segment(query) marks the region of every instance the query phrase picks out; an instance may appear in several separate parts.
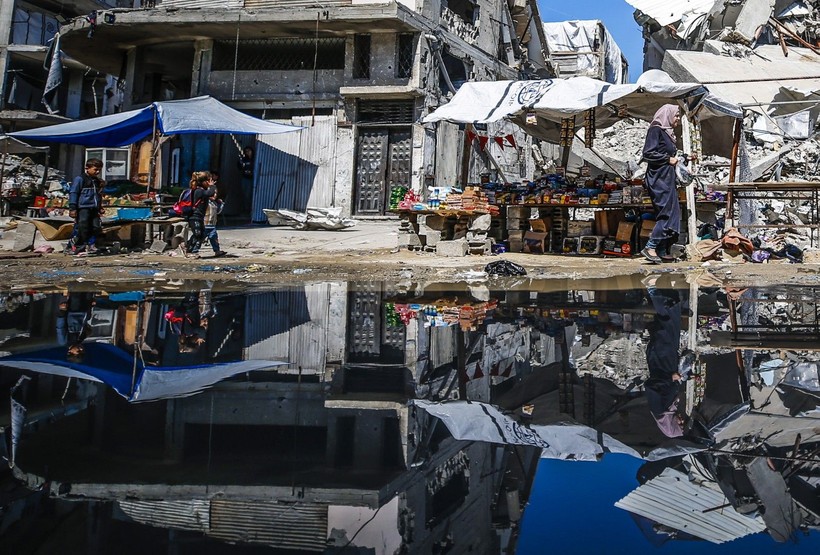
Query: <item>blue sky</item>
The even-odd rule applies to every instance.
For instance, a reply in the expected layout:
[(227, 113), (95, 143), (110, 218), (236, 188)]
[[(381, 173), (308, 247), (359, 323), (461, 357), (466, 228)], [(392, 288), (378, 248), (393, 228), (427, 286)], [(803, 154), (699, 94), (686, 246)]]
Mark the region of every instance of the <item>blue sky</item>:
[(635, 477), (642, 461), (625, 455), (605, 455), (601, 462), (578, 462), (541, 459), (529, 501), (524, 513), (516, 555), (541, 555), (545, 553), (559, 553), (563, 555), (614, 554), (634, 555), (642, 553), (661, 555), (796, 555), (820, 553), (820, 533), (813, 531), (809, 537), (799, 535), (797, 543), (778, 544), (766, 534), (756, 534), (720, 545), (705, 542), (672, 541), (655, 548), (642, 534), (636, 524), (627, 512), (614, 507), (614, 503), (639, 485)]
[(643, 58), (643, 42), (641, 29), (635, 21), (633, 17), (634, 8), (622, 0), (570, 0), (562, 2), (556, 2), (552, 0), (539, 0), (538, 4), (542, 20), (546, 22), (572, 20), (597, 19), (601, 20), (615, 39), (629, 63), (630, 73), (630, 79), (633, 83), (642, 72)]

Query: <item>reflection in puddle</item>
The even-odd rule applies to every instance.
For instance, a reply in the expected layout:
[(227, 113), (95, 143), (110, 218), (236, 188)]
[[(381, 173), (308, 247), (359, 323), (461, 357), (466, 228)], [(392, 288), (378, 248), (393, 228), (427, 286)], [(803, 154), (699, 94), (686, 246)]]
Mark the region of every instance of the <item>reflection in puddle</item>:
[[(527, 548), (540, 533), (556, 533), (547, 519), (532, 520), (544, 511), (532, 489), (539, 459), (603, 462), (559, 464), (591, 469), (625, 454), (639, 463), (637, 478), (617, 472), (610, 479), (629, 485), (605, 506), (632, 517), (644, 540), (624, 547), (640, 549), (659, 540), (704, 540), (717, 545), (749, 536), (762, 548), (791, 540), (796, 551), (809, 547), (793, 541), (820, 525), (820, 422), (818, 418), (817, 297), (807, 288), (729, 290), (688, 284), (682, 276), (664, 275), (639, 283), (573, 282), (531, 289), (523, 283), (496, 291), (484, 285), (403, 288), (388, 284), (316, 283), (294, 288), (242, 293), (193, 286), (183, 291), (14, 291), (2, 297), (0, 381), (11, 398), (3, 443), (11, 471), (3, 476), (1, 544), (21, 553), (77, 545), (80, 553), (164, 546), (171, 552), (214, 552), (269, 548), (326, 553), (510, 553)], [(541, 464), (541, 471), (559, 476), (570, 467)]]

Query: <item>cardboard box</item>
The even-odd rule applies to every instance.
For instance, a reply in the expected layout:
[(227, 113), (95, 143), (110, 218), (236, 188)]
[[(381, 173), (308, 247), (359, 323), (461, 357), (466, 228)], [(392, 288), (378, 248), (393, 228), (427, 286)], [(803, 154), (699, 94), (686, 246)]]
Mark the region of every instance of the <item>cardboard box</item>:
[(630, 241), (633, 239), (635, 230), (636, 228), (636, 224), (631, 222), (620, 222), (618, 225), (616, 234), (615, 235), (615, 239), (619, 241)]
[(569, 221), (567, 227), (567, 237), (580, 237), (586, 235), (593, 235), (593, 221)]
[(575, 237), (568, 237), (563, 239), (562, 252), (565, 254), (575, 254), (578, 252), (579, 242), (579, 238)]
[(621, 241), (614, 238), (607, 238), (602, 243), (602, 253), (607, 255), (628, 257), (634, 255), (634, 250), (631, 241)]
[(529, 220), (530, 231), (539, 232), (549, 232), (552, 227), (552, 222), (551, 218), (543, 218), (541, 219), (533, 219)]
[(642, 220), (641, 225), (640, 233), (639, 237), (642, 239), (648, 239), (650, 236), (655, 226), (656, 222), (653, 220)]
[(546, 252), (547, 247), (545, 243), (548, 240), (549, 234), (548, 232), (541, 232), (529, 231), (524, 234), (524, 252), (537, 253), (542, 253)]
[[(625, 212), (621, 209), (608, 209), (606, 210), (599, 210), (595, 212), (595, 218), (593, 231), (595, 235), (606, 236), (612, 236), (616, 233), (619, 223), (625, 219)], [(593, 233), (589, 233), (591, 236)]]
[(593, 236), (583, 236), (579, 239), (578, 246), (578, 254), (582, 254), (590, 255), (601, 254), (602, 250), (602, 244), (605, 238), (602, 236)]

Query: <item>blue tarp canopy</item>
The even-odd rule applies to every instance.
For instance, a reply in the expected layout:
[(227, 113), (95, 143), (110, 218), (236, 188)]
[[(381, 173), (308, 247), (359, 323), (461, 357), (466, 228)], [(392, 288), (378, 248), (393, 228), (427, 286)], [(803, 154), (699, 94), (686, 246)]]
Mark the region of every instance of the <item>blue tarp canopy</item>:
[(132, 388), (135, 356), (111, 344), (85, 342), (85, 355), (82, 362), (74, 362), (66, 360), (66, 346), (59, 346), (0, 358), (0, 366), (66, 377), (72, 377), (105, 383), (131, 402), (158, 400), (193, 395), (214, 384), (235, 375), (256, 370), (264, 370), (289, 363), (273, 360), (251, 360), (179, 367), (144, 366), (141, 361), (137, 361), (135, 381)]
[(155, 116), (157, 130), (164, 135), (201, 133), (212, 134), (274, 134), (298, 131), (301, 127), (270, 122), (241, 113), (209, 96), (203, 96), (190, 99), (155, 102), (142, 109), (12, 133), (14, 138), (55, 143), (65, 143), (93, 147), (117, 147), (129, 145), (153, 134)]

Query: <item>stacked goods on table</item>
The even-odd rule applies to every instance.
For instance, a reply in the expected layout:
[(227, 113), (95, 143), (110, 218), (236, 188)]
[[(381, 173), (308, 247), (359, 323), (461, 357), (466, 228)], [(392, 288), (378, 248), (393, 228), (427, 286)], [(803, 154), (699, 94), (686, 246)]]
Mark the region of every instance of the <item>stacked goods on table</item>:
[(600, 205), (623, 204), (637, 205), (652, 204), (643, 186), (642, 180), (623, 181), (618, 178), (611, 180), (601, 177), (590, 179), (571, 180), (557, 174), (551, 174), (534, 181), (515, 183), (487, 183), (482, 185), (491, 204), (506, 205), (540, 205), (545, 204), (568, 205)]
[(497, 306), (497, 300), (482, 302), (461, 303), (445, 299), (441, 299), (430, 304), (402, 303), (396, 303), (388, 306), (388, 312), (395, 312), (406, 326), (412, 318), (423, 315), (425, 327), (443, 327), (459, 325), (463, 331), (473, 331), (489, 317)]
[(407, 191), (404, 197), (397, 205), (397, 210), (410, 211), (440, 211), (476, 213), (484, 213), (495, 215), (499, 214), (499, 208), (490, 202), (485, 192), (480, 187), (467, 187), (463, 192), (447, 187), (430, 187), (427, 202), (422, 201), (417, 192)]

